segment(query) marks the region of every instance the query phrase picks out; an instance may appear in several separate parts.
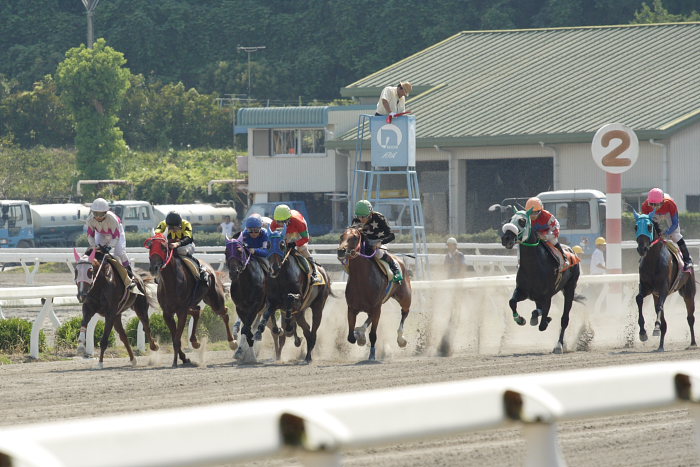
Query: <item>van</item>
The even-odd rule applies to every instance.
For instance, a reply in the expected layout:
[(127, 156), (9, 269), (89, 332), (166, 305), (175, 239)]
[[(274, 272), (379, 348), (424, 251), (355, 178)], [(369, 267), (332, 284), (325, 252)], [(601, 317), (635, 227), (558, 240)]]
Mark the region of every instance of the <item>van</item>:
[(591, 255), (595, 249), (595, 239), (600, 236), (605, 237), (606, 211), (606, 195), (598, 190), (586, 189), (582, 190), (562, 190), (543, 192), (537, 195), (543, 203), (545, 209), (553, 214), (558, 220), (560, 224), (560, 242), (571, 246), (580, 245), (584, 250), (584, 254)]

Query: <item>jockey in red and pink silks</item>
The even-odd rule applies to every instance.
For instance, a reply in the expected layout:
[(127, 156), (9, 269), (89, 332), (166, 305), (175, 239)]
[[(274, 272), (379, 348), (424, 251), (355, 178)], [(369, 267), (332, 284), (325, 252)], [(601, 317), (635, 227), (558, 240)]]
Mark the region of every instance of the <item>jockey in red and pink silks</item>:
[(560, 254), (558, 258), (560, 265), (560, 270), (567, 268), (569, 264), (558, 239), (560, 224), (554, 215), (543, 208), (543, 205), (540, 199), (536, 197), (532, 197), (526, 202), (525, 211), (532, 209), (530, 217), (532, 227), (537, 234), (538, 238), (545, 241), (549, 244), (555, 247)]
[(680, 232), (678, 209), (676, 203), (669, 195), (664, 193), (660, 188), (654, 188), (649, 191), (647, 199), (642, 205), (642, 214), (649, 214), (654, 212), (654, 221), (657, 222), (662, 230), (662, 236), (667, 237), (674, 241), (678, 246), (683, 257), (684, 267), (687, 270), (692, 267), (692, 259), (688, 251), (687, 246)]

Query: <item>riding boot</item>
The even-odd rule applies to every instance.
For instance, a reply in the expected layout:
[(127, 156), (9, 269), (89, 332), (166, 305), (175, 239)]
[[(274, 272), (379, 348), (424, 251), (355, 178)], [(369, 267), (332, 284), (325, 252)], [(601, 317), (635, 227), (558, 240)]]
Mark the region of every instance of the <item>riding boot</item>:
[(137, 286), (137, 285), (133, 271), (130, 265), (128, 265), (124, 266), (128, 276), (131, 280), (131, 282), (127, 287), (127, 289), (131, 290)]
[(393, 274), (393, 282), (400, 283), (403, 279), (400, 267), (398, 263), (386, 253), (382, 258), (389, 266)]
[(318, 272), (315, 261), (314, 262), (313, 257), (309, 256), (307, 259), (310, 267), (311, 273), (311, 277), (312, 285), (316, 284), (320, 284), (323, 282)]
[(200, 262), (200, 261), (193, 256), (190, 256), (198, 267), (199, 271), (199, 281), (200, 281), (202, 285), (206, 286), (208, 285), (208, 281), (209, 275), (207, 271)]
[(567, 268), (569, 267), (569, 263), (561, 245), (558, 241), (555, 245), (555, 246), (559, 251), (561, 254), (562, 258), (562, 262), (560, 266), (560, 271), (562, 271)]
[(680, 239), (677, 243), (682, 255), (684, 264), (684, 271), (689, 271), (692, 267), (692, 259), (690, 255), (686, 244), (684, 239)]

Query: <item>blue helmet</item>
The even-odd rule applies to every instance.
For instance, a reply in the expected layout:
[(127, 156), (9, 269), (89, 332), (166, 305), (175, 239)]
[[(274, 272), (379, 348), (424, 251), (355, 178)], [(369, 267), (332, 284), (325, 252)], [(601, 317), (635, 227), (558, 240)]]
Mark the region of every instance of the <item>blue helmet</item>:
[(246, 219), (245, 226), (247, 229), (250, 228), (262, 228), (263, 223), (261, 218), (259, 215), (253, 214)]

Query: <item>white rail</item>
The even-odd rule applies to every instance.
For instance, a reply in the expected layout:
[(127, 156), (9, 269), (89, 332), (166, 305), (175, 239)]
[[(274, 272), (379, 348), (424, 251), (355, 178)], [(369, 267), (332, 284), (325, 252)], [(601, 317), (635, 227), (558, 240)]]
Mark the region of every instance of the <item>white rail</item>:
[(564, 466), (565, 461), (558, 439), (556, 422), (582, 418), (657, 409), (689, 408), (697, 432), (700, 415), (700, 363), (696, 360), (499, 377), (344, 394), (268, 400), (59, 422), (0, 429), (0, 453), (8, 457), (10, 465), (27, 467), (92, 466), (99, 467), (216, 465), (221, 463), (240, 462), (276, 455), (297, 455), (303, 465), (326, 466), (341, 465), (341, 450), (457, 435), (486, 429), (520, 426), (526, 448), (524, 466)]

